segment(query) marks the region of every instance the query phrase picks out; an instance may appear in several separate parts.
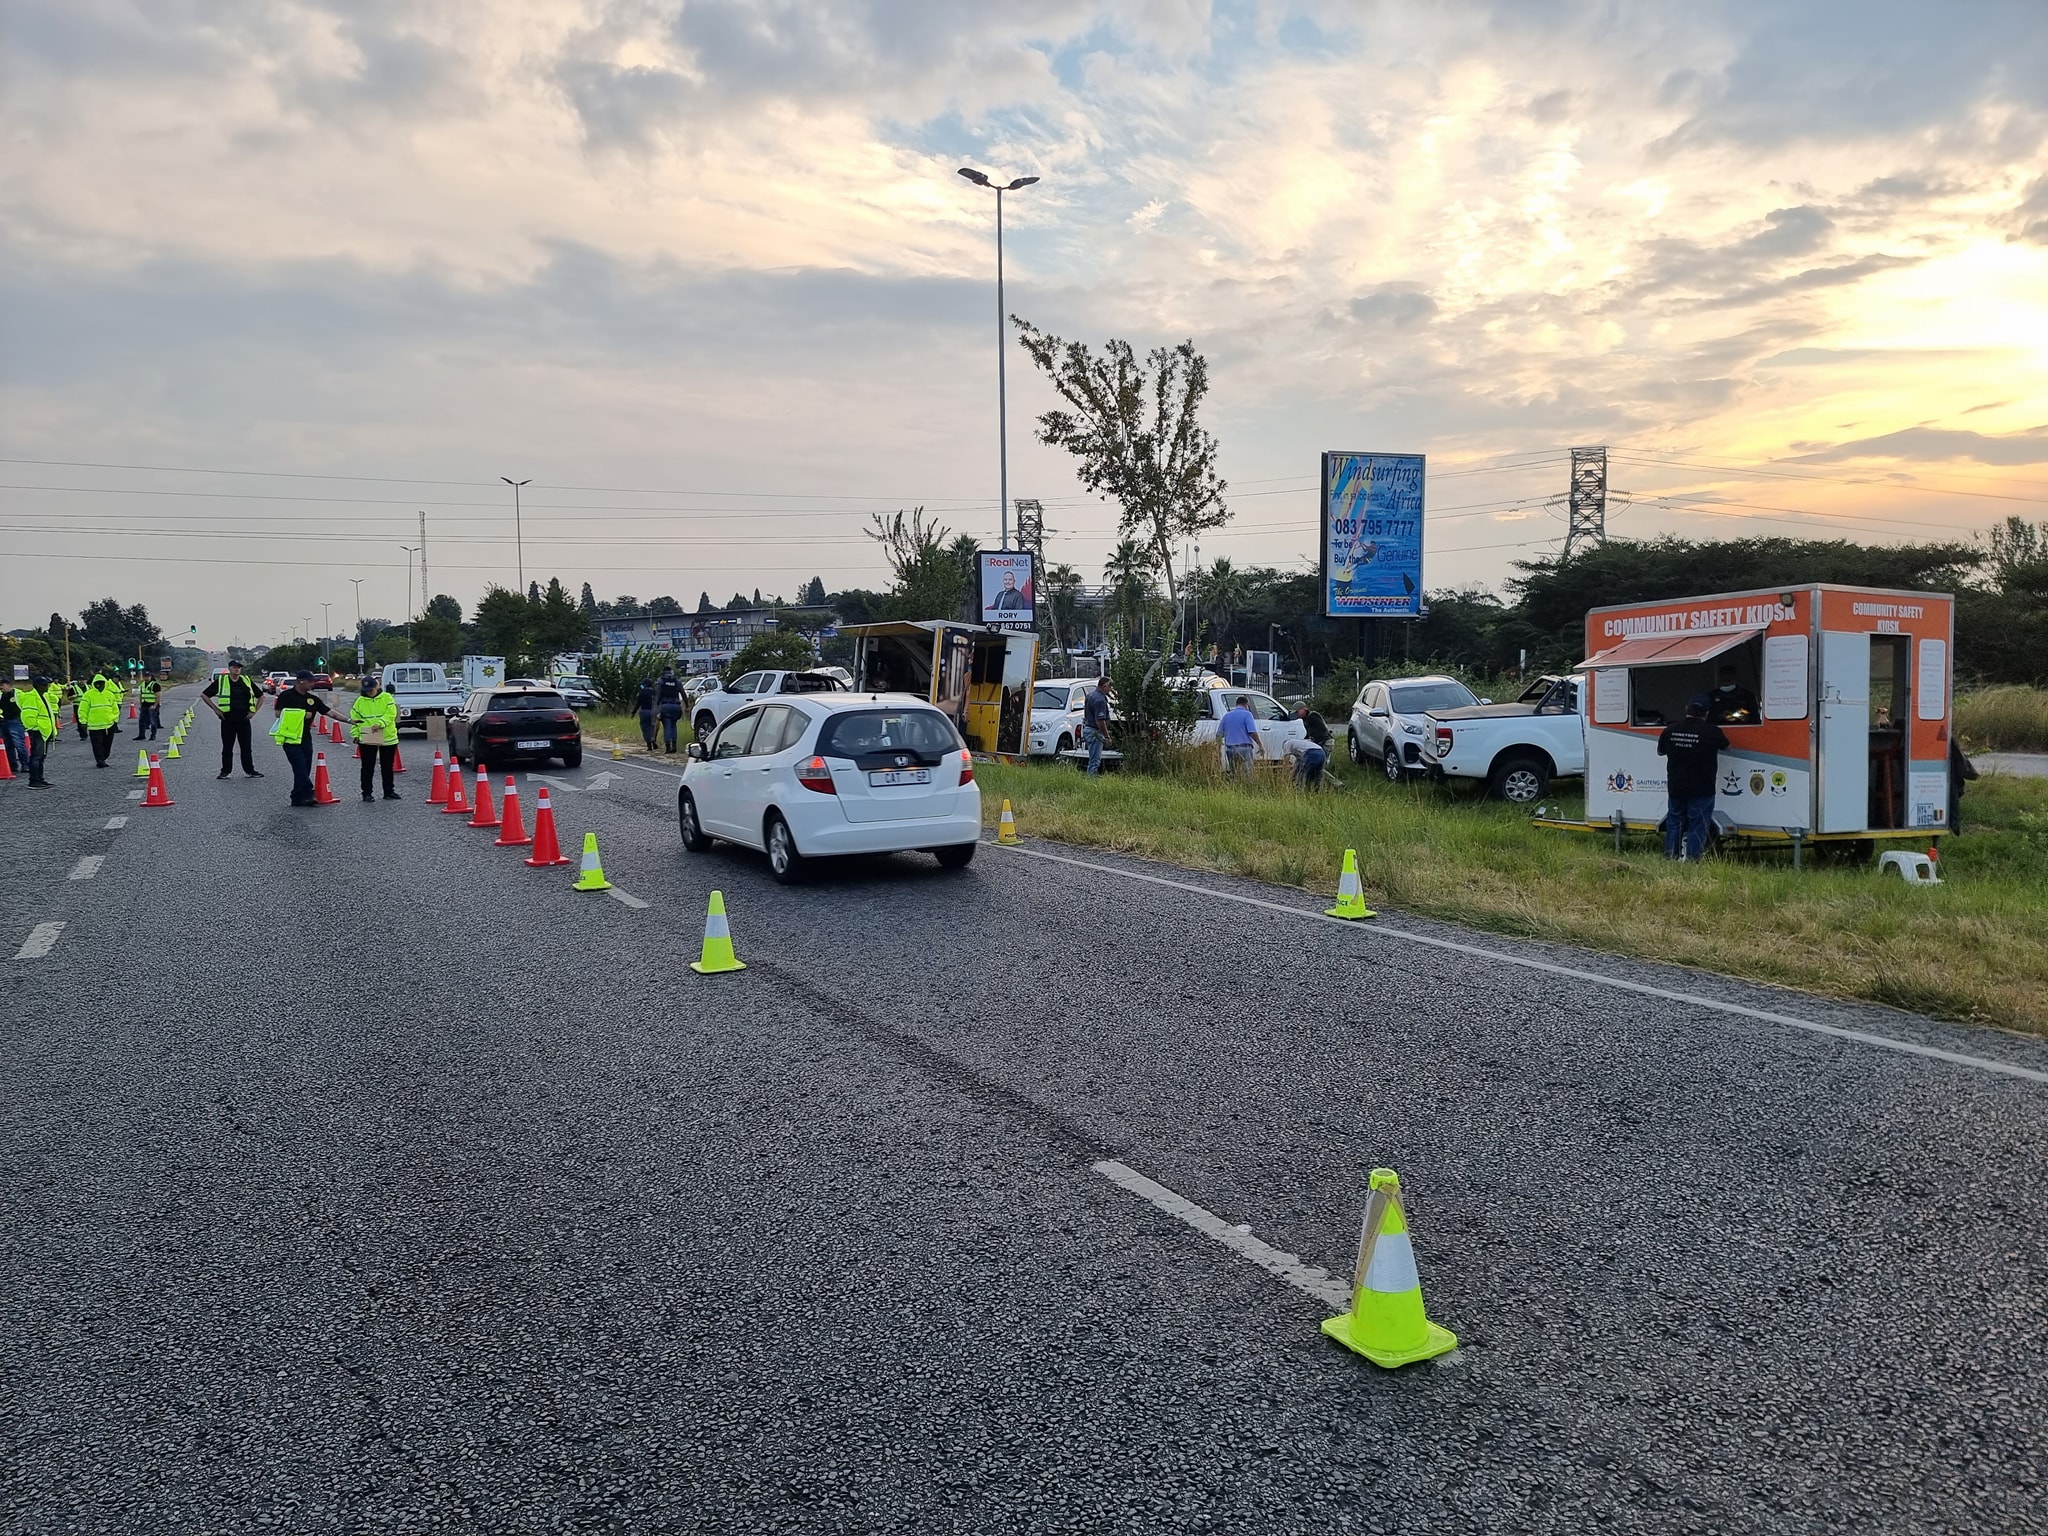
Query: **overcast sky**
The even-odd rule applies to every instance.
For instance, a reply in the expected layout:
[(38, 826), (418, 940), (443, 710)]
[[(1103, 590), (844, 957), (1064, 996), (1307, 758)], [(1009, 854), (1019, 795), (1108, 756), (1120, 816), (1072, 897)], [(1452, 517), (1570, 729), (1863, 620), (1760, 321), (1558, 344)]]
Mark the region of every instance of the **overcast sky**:
[[(354, 613), (402, 619), (418, 510), (427, 512), (431, 584), (466, 603), (515, 570), (507, 476), (528, 479), (524, 569), (613, 597), (883, 584), (864, 515), (919, 503), (992, 543), (997, 526), (992, 199), (953, 174), (963, 164), (1045, 179), (1007, 200), (1009, 308), (1068, 337), (1198, 345), (1237, 520), (1202, 553), (1297, 568), (1312, 558), (1317, 453), (1335, 447), (1430, 455), (1429, 585), (1500, 584), (1512, 561), (1557, 544), (1567, 445), (1612, 447), (1613, 531), (1924, 538), (2048, 512), (2048, 8), (2038, 0), (1689, 0), (1683, 3), (1208, 4), (1163, 0), (5, 0), (0, 241), (0, 627), (36, 622), (110, 592), (211, 643), (271, 641), (330, 603), (338, 630)], [(1046, 501), (1053, 557), (1098, 578), (1115, 519), (1030, 432), (1049, 395), (1011, 346), (1011, 493)]]

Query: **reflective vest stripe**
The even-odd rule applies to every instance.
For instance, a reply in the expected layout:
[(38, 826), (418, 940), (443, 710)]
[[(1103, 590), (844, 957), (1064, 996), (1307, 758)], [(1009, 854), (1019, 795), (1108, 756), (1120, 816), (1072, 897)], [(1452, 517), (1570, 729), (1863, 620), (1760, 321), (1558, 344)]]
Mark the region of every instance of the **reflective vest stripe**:
[(1382, 1231), (1375, 1242), (1364, 1282), (1366, 1289), (1385, 1294), (1402, 1294), (1419, 1286), (1419, 1277), (1410, 1237), (1407, 1233), (1390, 1233)]

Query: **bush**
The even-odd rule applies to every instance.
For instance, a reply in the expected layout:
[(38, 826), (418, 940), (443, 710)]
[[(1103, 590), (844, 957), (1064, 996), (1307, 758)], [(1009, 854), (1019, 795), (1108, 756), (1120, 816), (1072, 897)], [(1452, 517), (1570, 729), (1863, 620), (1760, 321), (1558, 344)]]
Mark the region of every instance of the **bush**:
[(1109, 668), (1109, 682), (1119, 721), (1112, 728), (1112, 743), (1121, 754), (1126, 769), (1157, 774), (1165, 770), (1175, 748), (1185, 744), (1200, 708), (1200, 695), (1193, 690), (1168, 686), (1165, 663), (1141, 650), (1129, 646), (1118, 653)]
[(658, 676), (663, 669), (674, 664), (673, 653), (653, 647), (638, 647), (613, 654), (598, 655), (590, 660), (585, 673), (605, 710), (611, 713), (623, 715), (631, 712), (636, 693), (641, 682)]
[(1959, 695), (1955, 702), (1955, 727), (1966, 751), (2048, 751), (2048, 690), (2024, 685), (1998, 685)]
[(801, 633), (778, 629), (750, 639), (723, 670), (723, 677), (728, 682), (748, 672), (758, 670), (803, 670), (816, 664), (817, 651), (809, 637)]

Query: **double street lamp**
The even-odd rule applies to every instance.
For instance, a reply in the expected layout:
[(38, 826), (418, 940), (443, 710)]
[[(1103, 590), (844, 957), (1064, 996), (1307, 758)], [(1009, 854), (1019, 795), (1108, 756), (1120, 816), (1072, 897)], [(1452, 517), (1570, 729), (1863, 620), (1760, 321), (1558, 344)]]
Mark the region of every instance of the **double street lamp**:
[(996, 197), (998, 361), (999, 403), (999, 458), (1001, 521), (1000, 549), (1009, 549), (1009, 529), (1007, 483), (1007, 443), (1006, 420), (1005, 311), (1002, 242), (1002, 197), (1005, 192), (1018, 190), (1038, 182), (1040, 178), (1035, 176), (1021, 177), (1004, 184), (995, 183), (985, 172), (962, 166), (957, 174), (978, 186), (995, 191)]

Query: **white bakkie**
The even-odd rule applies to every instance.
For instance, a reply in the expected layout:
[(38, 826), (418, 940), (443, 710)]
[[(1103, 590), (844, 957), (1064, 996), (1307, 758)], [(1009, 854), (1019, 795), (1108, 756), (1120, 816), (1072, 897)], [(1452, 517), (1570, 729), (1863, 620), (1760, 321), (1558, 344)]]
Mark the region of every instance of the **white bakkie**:
[(971, 758), (950, 718), (926, 702), (905, 694), (781, 694), (737, 710), (704, 741), (693, 742), (678, 797), (679, 830), (686, 850), (702, 853), (718, 839), (765, 851), (776, 880), (791, 884), (816, 857), (930, 851), (945, 868), (961, 868), (972, 859), (981, 834), (981, 800)]
[(1426, 762), (1432, 778), (1481, 780), (1495, 797), (1526, 805), (1542, 798), (1555, 778), (1582, 776), (1586, 762), (1583, 675), (1539, 677), (1514, 703), (1431, 710), (1426, 716)]

